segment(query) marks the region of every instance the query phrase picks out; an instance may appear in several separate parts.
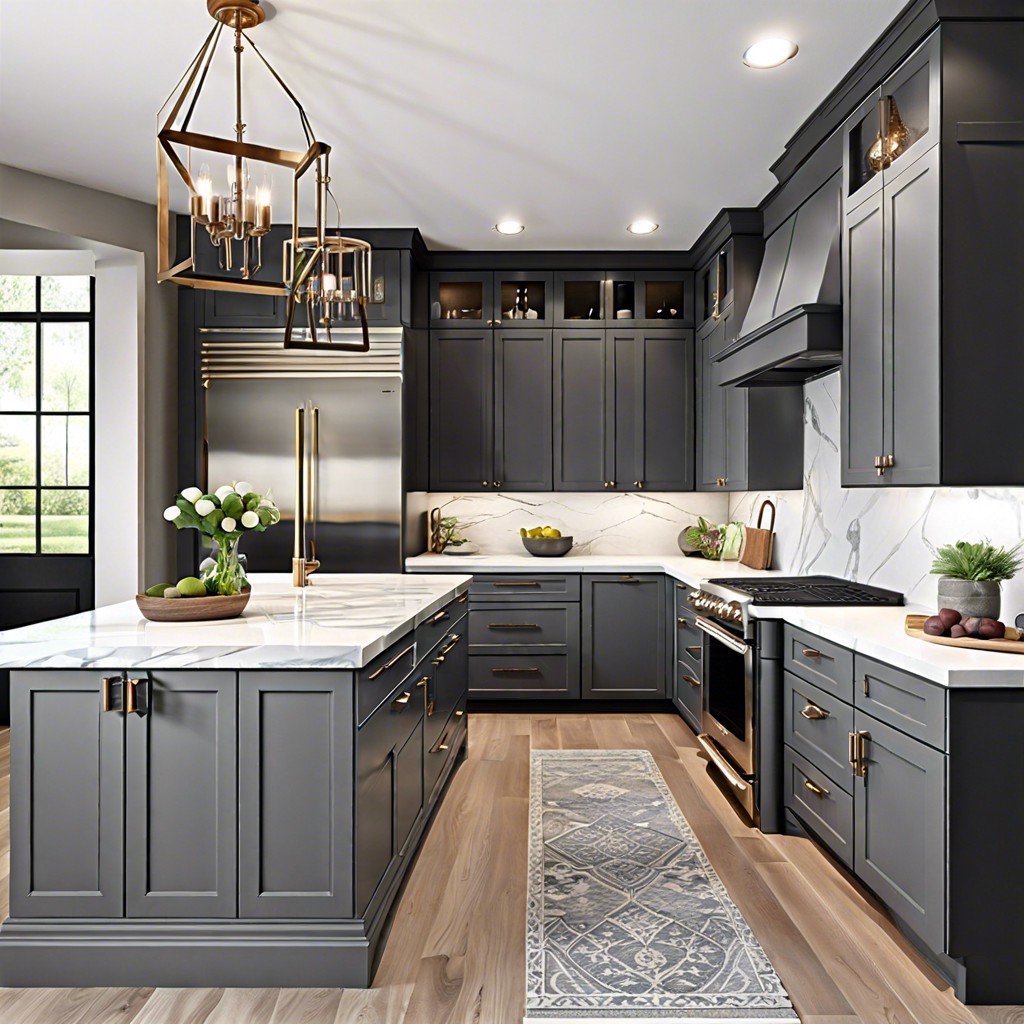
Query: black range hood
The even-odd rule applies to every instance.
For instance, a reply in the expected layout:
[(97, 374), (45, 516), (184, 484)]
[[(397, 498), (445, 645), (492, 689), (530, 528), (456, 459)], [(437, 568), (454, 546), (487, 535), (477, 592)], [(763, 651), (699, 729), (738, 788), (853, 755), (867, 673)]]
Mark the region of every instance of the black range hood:
[(840, 250), (840, 204), (841, 174), (837, 174), (801, 205), (766, 241), (762, 265), (754, 292), (737, 340), (723, 353), (715, 369), (715, 379), (722, 384), (746, 386), (776, 386), (797, 384), (842, 362)]

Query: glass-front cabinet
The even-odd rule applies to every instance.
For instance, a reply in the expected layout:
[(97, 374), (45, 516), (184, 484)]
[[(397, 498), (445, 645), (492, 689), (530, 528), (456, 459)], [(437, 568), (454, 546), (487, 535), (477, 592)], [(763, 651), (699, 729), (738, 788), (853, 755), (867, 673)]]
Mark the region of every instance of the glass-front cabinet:
[(613, 327), (669, 327), (692, 326), (694, 322), (693, 274), (686, 271), (573, 271), (556, 273), (554, 281), (554, 324), (558, 327), (582, 327), (598, 325)]
[(939, 141), (940, 67), (939, 38), (934, 34), (864, 101), (848, 122), (845, 130), (844, 173), (844, 193), (847, 209), (851, 209), (876, 193), (887, 180)]
[(547, 327), (553, 324), (552, 290), (553, 274), (547, 271), (468, 272), (447, 271), (430, 274), (430, 322), (432, 327), (445, 329), (493, 327)]

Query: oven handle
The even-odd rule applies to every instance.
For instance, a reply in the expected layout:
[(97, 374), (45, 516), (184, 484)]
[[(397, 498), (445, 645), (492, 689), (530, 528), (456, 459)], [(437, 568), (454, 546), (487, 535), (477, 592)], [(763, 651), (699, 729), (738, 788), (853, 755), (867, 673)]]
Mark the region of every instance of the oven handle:
[(750, 646), (745, 642), (736, 638), (729, 632), (706, 619), (699, 616), (695, 618), (697, 627), (712, 638), (720, 642), (738, 654), (746, 655), (750, 650)]
[(706, 733), (702, 733), (695, 736), (698, 742), (711, 761), (724, 777), (729, 784), (741, 794), (748, 789), (748, 784), (725, 759), (718, 751), (711, 737)]

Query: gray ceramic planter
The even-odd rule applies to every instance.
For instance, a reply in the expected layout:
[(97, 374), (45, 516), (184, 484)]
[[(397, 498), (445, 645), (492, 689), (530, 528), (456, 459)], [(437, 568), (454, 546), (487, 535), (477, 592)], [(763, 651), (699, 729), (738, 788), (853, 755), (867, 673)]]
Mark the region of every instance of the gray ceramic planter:
[(1000, 584), (992, 581), (981, 581), (963, 580), (942, 576), (938, 583), (938, 608), (950, 608), (960, 612), (963, 617), (986, 617), (999, 619), (1001, 604)]

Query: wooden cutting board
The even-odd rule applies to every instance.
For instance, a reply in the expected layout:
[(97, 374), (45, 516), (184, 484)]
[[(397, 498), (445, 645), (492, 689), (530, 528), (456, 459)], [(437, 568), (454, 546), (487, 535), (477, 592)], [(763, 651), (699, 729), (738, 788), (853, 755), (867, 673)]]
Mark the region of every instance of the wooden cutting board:
[(905, 622), (905, 632), (910, 636), (932, 643), (948, 646), (1024, 655), (1024, 641), (1000, 640), (988, 640), (973, 638), (957, 638), (927, 635), (923, 630), (923, 625), (928, 617), (921, 615), (907, 615)]

